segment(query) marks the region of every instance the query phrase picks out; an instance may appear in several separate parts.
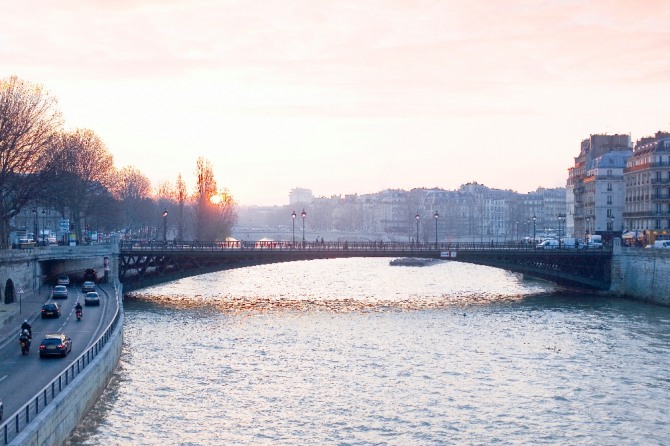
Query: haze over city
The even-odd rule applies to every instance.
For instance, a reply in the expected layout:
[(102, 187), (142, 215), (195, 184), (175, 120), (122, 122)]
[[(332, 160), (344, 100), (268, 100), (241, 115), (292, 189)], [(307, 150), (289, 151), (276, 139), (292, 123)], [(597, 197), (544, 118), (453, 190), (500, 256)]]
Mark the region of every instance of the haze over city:
[(540, 187), (563, 187), (581, 140), (595, 133), (629, 133), (633, 141), (670, 127), (665, 101), (670, 95), (670, 59), (664, 56), (670, 43), (670, 3), (663, 1), (544, 1), (360, 1), (318, 2), (302, 0), (272, 1), (79, 1), (67, 2), (7, 2), (2, 7), (7, 19), (0, 34), (0, 78), (13, 76), (42, 85), (58, 98), (67, 129), (90, 128), (103, 139), (119, 167), (133, 165), (143, 172), (155, 186), (183, 175), (191, 183), (198, 155), (211, 160), (219, 186), (228, 188), (240, 205), (286, 204), (292, 187), (310, 188), (316, 196), (377, 192), (389, 188), (439, 187), (450, 190), (473, 180), (491, 187), (527, 192)]

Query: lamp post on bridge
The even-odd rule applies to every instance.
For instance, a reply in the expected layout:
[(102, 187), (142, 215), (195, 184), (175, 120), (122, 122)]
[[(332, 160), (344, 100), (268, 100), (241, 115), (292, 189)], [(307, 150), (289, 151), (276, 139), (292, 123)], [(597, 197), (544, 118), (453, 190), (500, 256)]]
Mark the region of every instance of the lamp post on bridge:
[(163, 221), (163, 242), (166, 243), (167, 241), (167, 228), (166, 230), (167, 224), (167, 220), (168, 212), (166, 208), (165, 207), (162, 213)]
[(585, 243), (588, 243), (588, 239), (590, 232), (590, 216), (587, 216), (586, 218), (586, 222), (585, 239)]
[(536, 222), (537, 218), (534, 214), (531, 219), (532, 219), (533, 225), (533, 238), (532, 242), (533, 244), (533, 248), (535, 249), (537, 244), (536, 241)]
[(561, 246), (561, 227), (566, 218), (565, 214), (558, 213), (558, 220), (559, 224), (558, 229), (558, 237), (559, 249)]
[(435, 248), (437, 251), (438, 247), (438, 223), (439, 215), (436, 209), (434, 216), (435, 222)]
[(417, 248), (419, 245), (419, 224), (420, 216), (418, 212), (417, 213), (415, 217), (416, 221), (416, 238)]
[(295, 244), (295, 222), (296, 214), (294, 210), (291, 215), (292, 221), (292, 248)]
[(303, 209), (301, 214), (302, 220), (302, 244), (304, 250), (305, 244), (305, 219), (307, 214), (306, 213), (304, 209)]

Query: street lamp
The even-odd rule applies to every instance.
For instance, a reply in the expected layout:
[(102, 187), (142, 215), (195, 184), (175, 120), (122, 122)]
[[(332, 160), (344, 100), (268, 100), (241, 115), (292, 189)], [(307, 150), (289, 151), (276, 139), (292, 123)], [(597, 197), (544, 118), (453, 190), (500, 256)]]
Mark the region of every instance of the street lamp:
[(162, 213), (163, 221), (163, 240), (165, 244), (167, 241), (167, 228), (166, 230), (167, 224), (167, 220), (168, 212), (166, 208), (165, 207)]
[(42, 232), (43, 240), (43, 245), (45, 246), (47, 245), (46, 232), (46, 211), (43, 207), (42, 211), (43, 219), (43, 228)]
[(302, 235), (303, 249), (305, 245), (305, 219), (307, 214), (306, 213), (304, 209), (303, 209), (301, 214), (302, 220)]
[(34, 215), (34, 238), (33, 238), (36, 244), (38, 243), (38, 230), (37, 209), (33, 207), (32, 211)]
[(534, 249), (536, 246), (536, 222), (537, 218), (534, 214), (531, 219), (532, 219), (533, 225), (533, 239), (532, 241)]
[(586, 218), (586, 223), (585, 238), (585, 242), (589, 243), (588, 242), (588, 237), (590, 233), (590, 218), (588, 215)]
[(515, 243), (519, 244), (519, 222), (517, 221), (515, 221)]
[(559, 223), (558, 230), (558, 237), (559, 249), (561, 245), (561, 227), (566, 218), (565, 214), (558, 213), (558, 218)]
[(292, 246), (295, 245), (295, 222), (296, 214), (294, 210), (291, 215), (292, 221)]
[(436, 210), (434, 215), (435, 223), (435, 249), (439, 248), (438, 247), (438, 223), (439, 215), (437, 211)]
[(418, 247), (419, 241), (419, 224), (420, 216), (418, 212), (417, 213), (415, 217), (416, 221), (416, 241)]

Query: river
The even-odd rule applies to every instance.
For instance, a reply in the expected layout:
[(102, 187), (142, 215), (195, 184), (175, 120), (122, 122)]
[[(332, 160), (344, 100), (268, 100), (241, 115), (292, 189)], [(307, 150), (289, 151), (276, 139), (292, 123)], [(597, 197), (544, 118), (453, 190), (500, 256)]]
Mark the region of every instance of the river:
[(68, 440), (67, 445), (175, 445), (441, 445), (446, 444), (667, 445), (670, 432), (670, 308), (615, 298), (558, 290), (553, 285), (494, 268), (447, 261), (424, 267), (389, 266), (388, 259), (354, 258), (275, 264), (218, 272), (143, 290), (125, 298), (124, 350), (118, 370), (98, 403)]

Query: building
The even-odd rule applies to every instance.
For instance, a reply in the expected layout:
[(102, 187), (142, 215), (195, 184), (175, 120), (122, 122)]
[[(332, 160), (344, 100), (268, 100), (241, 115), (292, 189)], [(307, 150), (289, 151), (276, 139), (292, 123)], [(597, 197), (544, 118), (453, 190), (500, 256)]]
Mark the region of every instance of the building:
[(625, 187), (623, 173), (627, 162), (632, 154), (632, 150), (609, 152), (593, 160), (592, 165), (583, 181), (585, 192), (584, 214), (586, 218), (585, 239), (591, 234), (601, 235), (604, 240), (610, 240), (616, 237), (621, 237), (623, 230), (623, 221), (625, 198)]
[(289, 198), (289, 205), (303, 205), (311, 203), (314, 199), (312, 191), (309, 189), (299, 188), (295, 188), (290, 191)]
[(593, 167), (594, 160), (610, 152), (631, 150), (630, 135), (616, 134), (614, 135), (592, 135), (581, 142), (579, 155), (575, 159), (574, 166), (568, 169), (568, 179), (566, 183), (566, 203), (567, 203), (565, 224), (566, 228), (566, 234), (581, 237), (588, 229), (590, 233), (595, 228), (596, 222), (600, 225), (601, 221), (592, 219), (599, 217), (595, 214), (588, 214), (586, 209), (594, 209), (595, 202), (587, 202), (587, 198), (594, 201), (594, 194), (588, 195), (585, 181), (587, 174)]
[(655, 136), (643, 138), (637, 142), (623, 172), (625, 185), (624, 229), (628, 230), (636, 234), (635, 238), (645, 244), (650, 243), (659, 238), (670, 238), (670, 133), (664, 132), (657, 132)]

